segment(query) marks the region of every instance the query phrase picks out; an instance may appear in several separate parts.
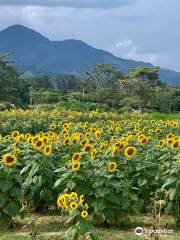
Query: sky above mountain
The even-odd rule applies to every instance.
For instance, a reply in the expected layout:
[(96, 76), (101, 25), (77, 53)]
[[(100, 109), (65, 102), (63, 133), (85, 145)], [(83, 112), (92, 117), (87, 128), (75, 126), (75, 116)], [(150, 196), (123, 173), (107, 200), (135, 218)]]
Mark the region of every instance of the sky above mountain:
[(180, 0), (88, 0), (0, 0), (0, 30), (14, 24), (21, 24), (34, 29), (43, 34), (52, 40), (75, 39), (80, 39), (95, 47), (110, 51), (114, 54), (122, 58), (140, 60), (180, 71), (180, 60), (179, 62), (180, 50), (179, 46), (180, 38), (180, 33), (178, 27), (180, 20)]

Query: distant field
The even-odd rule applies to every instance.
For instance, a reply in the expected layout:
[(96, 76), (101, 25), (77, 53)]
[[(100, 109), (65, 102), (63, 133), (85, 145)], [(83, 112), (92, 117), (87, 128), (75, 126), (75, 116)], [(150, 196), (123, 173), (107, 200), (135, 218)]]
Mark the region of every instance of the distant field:
[(156, 120), (176, 120), (174, 119), (180, 120), (180, 113), (178, 114), (169, 114), (155, 113), (151, 113), (147, 115), (147, 119), (152, 118)]

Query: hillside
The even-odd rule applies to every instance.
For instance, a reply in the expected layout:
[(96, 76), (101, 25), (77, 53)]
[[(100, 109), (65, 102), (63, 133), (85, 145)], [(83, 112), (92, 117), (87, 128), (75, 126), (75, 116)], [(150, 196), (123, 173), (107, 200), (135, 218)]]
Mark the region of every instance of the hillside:
[[(102, 63), (111, 64), (126, 73), (133, 68), (140, 66), (153, 66), (149, 63), (139, 62), (132, 60), (128, 60), (117, 57), (110, 53), (109, 52), (94, 48), (85, 43), (81, 41), (72, 39), (68, 40), (60, 41), (52, 41), (33, 30), (23, 26), (19, 25), (14, 25), (9, 27), (4, 30), (0, 31), (0, 52), (7, 52), (11, 53), (12, 59), (15, 60), (16, 64), (20, 70), (33, 72), (31, 73), (36, 74), (56, 74), (60, 73), (67, 74), (83, 74), (89, 66), (90, 67), (97, 65), (95, 64)], [(160, 69), (159, 73), (161, 80), (168, 84), (180, 85), (180, 73), (172, 70)]]

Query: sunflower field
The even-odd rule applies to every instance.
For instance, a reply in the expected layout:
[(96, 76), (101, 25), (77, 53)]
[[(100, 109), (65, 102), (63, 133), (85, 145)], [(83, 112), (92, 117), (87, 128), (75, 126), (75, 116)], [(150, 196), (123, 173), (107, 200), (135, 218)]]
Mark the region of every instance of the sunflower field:
[(55, 208), (68, 218), (67, 223), (69, 227), (63, 238), (70, 240), (89, 234), (93, 240), (98, 238), (92, 225), (113, 225), (128, 216), (152, 213), (165, 213), (173, 216), (177, 224), (180, 224), (180, 118), (175, 120), (155, 120), (147, 115), (133, 114), (121, 114), (95, 111), (91, 112), (79, 112), (57, 109), (49, 111), (37, 109), (33, 110), (15, 110), (0, 112), (0, 229), (8, 228), (16, 216), (24, 217), (29, 213), (33, 211), (39, 212), (46, 211), (51, 208)]

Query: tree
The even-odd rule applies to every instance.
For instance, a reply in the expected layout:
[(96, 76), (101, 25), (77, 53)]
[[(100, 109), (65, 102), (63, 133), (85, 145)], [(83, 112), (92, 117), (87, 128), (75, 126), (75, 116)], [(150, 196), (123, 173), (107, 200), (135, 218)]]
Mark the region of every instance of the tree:
[(16, 70), (12, 63), (8, 61), (7, 56), (1, 55), (0, 58), (0, 100), (12, 103), (19, 105), (22, 105), (23, 103), (27, 104), (29, 100), (28, 91), (28, 83), (22, 78), (20, 73)]
[(72, 75), (60, 74), (56, 76), (51, 80), (54, 82), (55, 82), (56, 87), (66, 93), (69, 91), (72, 91), (76, 89), (79, 85), (80, 81), (78, 77), (74, 75)]
[(176, 112), (180, 111), (180, 89), (178, 88), (167, 86), (165, 87), (160, 88), (156, 88), (149, 104), (149, 107), (154, 110), (160, 112), (168, 113), (172, 112)]
[(137, 99), (138, 96), (138, 102), (139, 110), (143, 113), (147, 105), (148, 101), (152, 95), (156, 87), (164, 85), (160, 82), (158, 75), (159, 67), (150, 67), (152, 68), (144, 67), (139, 67), (130, 72), (128, 77), (126, 79), (122, 80), (119, 81), (120, 87), (120, 88), (124, 90), (125, 97), (133, 97)]
[(36, 88), (40, 87), (39, 88), (47, 89), (51, 89), (55, 87), (53, 85), (50, 77), (46, 75), (42, 75), (40, 76), (36, 76), (31, 78), (31, 80), (34, 86), (36, 86)]
[(86, 73), (85, 78), (89, 80), (88, 81), (95, 85), (96, 88), (115, 88), (115, 87), (117, 80), (122, 79), (124, 78), (124, 74), (120, 71), (114, 67), (110, 65), (106, 64), (99, 64), (92, 68), (88, 69), (88, 70)]

